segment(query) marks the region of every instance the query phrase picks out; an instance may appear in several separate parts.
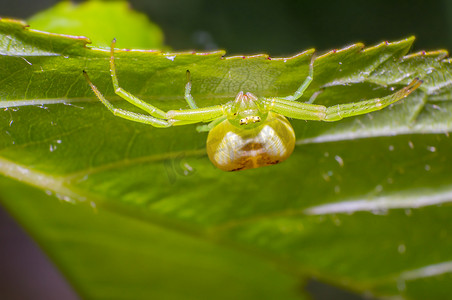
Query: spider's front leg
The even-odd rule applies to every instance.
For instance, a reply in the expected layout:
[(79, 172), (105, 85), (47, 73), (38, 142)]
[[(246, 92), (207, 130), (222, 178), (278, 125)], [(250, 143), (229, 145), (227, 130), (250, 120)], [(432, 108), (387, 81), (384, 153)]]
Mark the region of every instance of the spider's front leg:
[(147, 103), (136, 97), (119, 86), (118, 78), (116, 72), (116, 66), (115, 61), (114, 50), (116, 42), (116, 39), (113, 39), (111, 44), (110, 51), (110, 71), (113, 85), (115, 93), (125, 100), (134, 105), (145, 111), (155, 118), (166, 119), (166, 113), (163, 111), (152, 105)]
[(185, 98), (191, 109), (181, 110), (173, 110), (165, 112), (150, 104), (136, 97), (119, 86), (115, 63), (114, 50), (116, 39), (113, 39), (110, 50), (110, 70), (115, 93), (125, 100), (148, 113), (149, 115), (140, 114), (125, 110), (116, 108), (105, 98), (91, 81), (86, 71), (82, 71), (84, 76), (95, 94), (99, 99), (114, 115), (130, 120), (151, 125), (157, 127), (165, 127), (211, 121), (224, 115), (224, 107), (220, 105), (202, 108), (197, 107), (191, 94), (191, 83), (189, 71), (187, 69), (187, 83), (185, 89)]
[[(91, 81), (87, 73), (83, 70), (83, 74), (95, 94), (99, 99), (114, 115), (130, 120), (151, 125), (155, 127), (165, 127), (211, 121), (224, 115), (224, 109), (223, 105), (212, 106), (203, 108), (180, 110), (171, 110), (167, 112), (159, 110), (160, 119), (151, 115), (146, 115), (116, 108), (105, 98)], [(122, 98), (151, 114), (149, 108), (153, 106), (139, 99), (127, 92), (124, 92), (128, 94), (121, 94)], [(156, 110), (152, 110), (154, 113)]]
[[(91, 88), (100, 101), (116, 116), (118, 116), (130, 120), (142, 123), (149, 124), (155, 127), (168, 127), (172, 125), (171, 123), (164, 119), (160, 119), (152, 116), (140, 114), (121, 109), (116, 108), (108, 101), (91, 81), (88, 75), (84, 69), (83, 74)], [(125, 98), (127, 100), (132, 103), (132, 100)], [(137, 97), (132, 96), (140, 101)]]
[(382, 98), (378, 98), (357, 102), (344, 104), (340, 104), (326, 108), (326, 116), (324, 121), (337, 121), (342, 119), (348, 117), (364, 114), (375, 111), (380, 110), (406, 97), (419, 87), (423, 82), (423, 81), (416, 78), (405, 87), (395, 93)]
[(400, 90), (395, 93), (382, 98), (377, 98), (358, 102), (334, 105), (336, 106), (326, 107), (322, 105), (318, 105), (287, 100), (283, 100), (279, 98), (263, 98), (263, 103), (269, 110), (292, 118), (306, 120), (331, 121), (337, 121), (342, 119), (348, 117), (364, 114), (383, 109), (391, 104), (404, 98), (414, 91), (422, 84), (422, 80), (415, 78), (409, 85)]

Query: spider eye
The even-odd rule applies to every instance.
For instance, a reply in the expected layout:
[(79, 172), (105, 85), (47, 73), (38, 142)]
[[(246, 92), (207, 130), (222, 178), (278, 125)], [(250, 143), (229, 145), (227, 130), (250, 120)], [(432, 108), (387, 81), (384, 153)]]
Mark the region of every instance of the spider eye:
[(252, 123), (256, 123), (261, 121), (261, 118), (258, 116), (248, 116), (240, 120), (239, 124), (242, 125), (246, 125), (252, 122)]

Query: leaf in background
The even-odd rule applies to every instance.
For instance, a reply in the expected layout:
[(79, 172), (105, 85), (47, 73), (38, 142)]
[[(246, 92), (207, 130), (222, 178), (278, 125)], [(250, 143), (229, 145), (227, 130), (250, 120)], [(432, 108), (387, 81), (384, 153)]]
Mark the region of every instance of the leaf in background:
[(55, 33), (89, 37), (94, 46), (103, 47), (109, 47), (112, 39), (117, 38), (120, 46), (131, 48), (146, 49), (161, 49), (163, 46), (163, 35), (160, 29), (154, 24), (150, 22), (145, 14), (137, 12), (131, 9), (130, 4), (126, 1), (88, 1), (81, 3), (74, 3), (70, 1), (62, 1), (54, 6), (33, 16), (28, 21), (31, 27), (40, 30)]
[[(307, 101), (317, 90), (322, 90), (315, 103), (330, 105), (387, 95), (402, 87), (418, 75), (425, 83), (409, 97), (382, 111), (334, 123), (292, 121), (299, 141), (294, 153), (284, 164), (242, 172), (225, 173), (213, 167), (204, 153), (206, 134), (197, 133), (194, 125), (159, 129), (114, 117), (93, 95), (82, 76), (82, 70), (86, 70), (100, 90), (119, 107), (134, 109), (115, 96), (112, 89), (106, 50), (85, 48), (86, 40), (38, 33), (14, 21), (1, 20), (0, 106), (6, 109), (0, 113), (0, 169), (2, 174), (41, 189), (76, 204), (72, 206), (58, 204), (53, 198), (5, 181), (1, 186), (3, 203), (52, 256), (81, 294), (89, 298), (107, 298), (122, 279), (121, 291), (136, 297), (153, 295), (155, 285), (147, 286), (142, 277), (156, 278), (166, 271), (159, 286), (161, 295), (183, 295), (189, 280), (204, 282), (208, 276), (203, 272), (206, 256), (194, 255), (211, 245), (211, 282), (195, 287), (191, 297), (226, 295), (231, 286), (236, 292), (244, 281), (250, 294), (242, 294), (243, 299), (262, 298), (259, 289), (266, 286), (268, 298), (285, 291), (281, 298), (289, 298), (298, 288), (294, 281), (302, 282), (311, 277), (361, 293), (389, 296), (401, 295), (409, 299), (425, 299), (419, 287), (433, 299), (450, 292), (451, 254), (450, 209), (452, 194), (450, 166), (452, 149), (449, 137), (452, 119), (450, 62), (443, 51), (406, 55), (414, 38), (364, 49), (360, 43), (318, 56), (314, 65), (314, 80), (301, 101)], [(156, 51), (117, 51), (119, 84), (137, 96), (165, 110), (187, 107), (183, 97), (186, 69), (193, 75), (193, 96), (200, 107), (230, 101), (240, 89), (261, 96), (280, 96), (292, 94), (307, 74), (312, 49), (291, 58), (271, 59), (264, 55), (225, 58), (223, 52), (167, 54)], [(89, 244), (98, 246), (113, 262), (98, 264), (98, 253), (87, 250)], [(83, 259), (74, 264), (67, 242), (76, 246)], [(152, 251), (154, 243), (159, 244), (154, 255), (136, 255), (137, 250)], [(120, 257), (137, 257), (133, 264), (123, 264)], [(98, 217), (90, 212), (85, 204), (91, 204), (100, 213)], [(31, 200), (22, 203), (23, 194), (30, 194)], [(268, 269), (269, 261), (280, 268)], [(100, 236), (91, 234), (94, 227)], [(180, 274), (179, 262), (185, 266)]]

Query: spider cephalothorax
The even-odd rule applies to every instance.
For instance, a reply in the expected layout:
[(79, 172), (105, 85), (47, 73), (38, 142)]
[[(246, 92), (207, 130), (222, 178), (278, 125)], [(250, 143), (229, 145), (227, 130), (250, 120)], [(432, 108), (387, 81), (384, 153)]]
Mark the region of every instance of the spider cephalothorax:
[(116, 93), (127, 101), (145, 111), (148, 115), (136, 113), (116, 108), (104, 97), (90, 80), (87, 73), (83, 71), (85, 77), (95, 94), (108, 109), (115, 115), (138, 122), (149, 124), (156, 127), (165, 127), (205, 122), (210, 124), (197, 127), (199, 131), (209, 131), (206, 148), (208, 156), (214, 165), (225, 171), (233, 171), (260, 167), (278, 163), (288, 158), (294, 149), (295, 143), (295, 133), (289, 122), (284, 116), (296, 119), (324, 121), (336, 121), (344, 118), (367, 113), (381, 109), (407, 96), (421, 85), (422, 81), (416, 78), (405, 87), (398, 91), (386, 97), (336, 105), (329, 107), (297, 101), (309, 86), (313, 78), (313, 59), (310, 65), (309, 74), (294, 94), (286, 97), (257, 97), (250, 93), (239, 92), (234, 100), (221, 105), (198, 108), (191, 94), (191, 82), (189, 78), (190, 73), (187, 71), (188, 80), (185, 91), (185, 99), (191, 109), (163, 111), (152, 105), (141, 100), (119, 87), (115, 64), (114, 53), (115, 39), (111, 43), (110, 58), (110, 68), (113, 85)]
[(251, 93), (246, 93), (246, 94), (241, 91), (237, 95), (235, 100), (225, 105), (228, 114), (227, 118), (230, 123), (235, 126), (242, 129), (249, 129), (260, 126), (266, 119), (269, 112), (263, 109), (258, 105), (259, 101), (257, 97)]

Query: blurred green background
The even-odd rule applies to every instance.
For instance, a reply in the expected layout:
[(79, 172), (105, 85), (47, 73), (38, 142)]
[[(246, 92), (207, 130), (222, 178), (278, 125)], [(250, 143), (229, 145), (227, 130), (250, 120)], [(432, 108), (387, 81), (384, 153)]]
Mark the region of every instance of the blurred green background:
[[(368, 45), (375, 44), (384, 40), (396, 40), (414, 34), (417, 38), (415, 49), (424, 49), (451, 48), (452, 42), (450, 33), (452, 28), (452, 2), (447, 0), (400, 0), (338, 1), (328, 0), (320, 1), (288, 0), (273, 1), (269, 0), (254, 1), (170, 0), (130, 0), (131, 5), (134, 9), (145, 12), (152, 20), (161, 27), (165, 35), (167, 45), (177, 50), (189, 49), (210, 50), (219, 48), (227, 50), (229, 54), (244, 53), (248, 54), (265, 52), (273, 56), (281, 56), (290, 55), (313, 46), (320, 51), (338, 48), (356, 42), (363, 42)], [(10, 1), (2, 0), (0, 4), (0, 15), (26, 19), (41, 10), (49, 7), (58, 2), (49, 0), (22, 0)]]
[[(447, 0), (430, 1), (424, 0), (402, 0), (336, 1), (266, 0), (256, 1), (168, 0), (131, 0), (131, 6), (135, 9), (146, 13), (152, 21), (161, 27), (165, 36), (165, 44), (175, 50), (206, 50), (225, 49), (229, 55), (241, 54), (267, 53), (273, 56), (289, 56), (309, 48), (315, 48), (321, 52), (334, 48), (339, 48), (355, 42), (362, 42), (369, 46), (385, 40), (395, 40), (412, 35), (417, 37), (413, 51), (421, 50), (452, 49), (452, 40), (450, 32), (452, 28), (452, 2)], [(4, 212), (0, 212), (0, 244), (5, 246), (0, 247), (0, 280), (4, 289), (8, 286), (16, 291), (27, 289), (22, 296), (41, 295), (49, 299), (72, 299), (76, 298), (69, 288), (47, 264), (45, 257), (36, 250), (20, 230), (13, 226), (13, 222)], [(1, 0), (0, 5), (0, 16), (25, 19), (37, 12), (50, 7), (59, 1), (41, 0)], [(331, 299), (331, 293), (336, 293), (333, 299), (360, 299), (359, 297), (327, 288), (319, 283), (313, 282), (311, 287), (316, 299)], [(26, 274), (20, 270), (20, 265), (35, 266)]]

